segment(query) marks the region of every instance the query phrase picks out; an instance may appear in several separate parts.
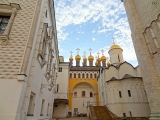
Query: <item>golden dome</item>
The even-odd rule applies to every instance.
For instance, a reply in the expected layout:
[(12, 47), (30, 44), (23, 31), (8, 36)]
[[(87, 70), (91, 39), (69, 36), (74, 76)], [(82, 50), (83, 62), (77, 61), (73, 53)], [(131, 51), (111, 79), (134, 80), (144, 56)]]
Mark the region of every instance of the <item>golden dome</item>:
[(82, 65), (84, 65), (84, 62), (82, 62)]
[(69, 60), (73, 60), (72, 56), (71, 58), (70, 56)]
[(94, 59), (94, 58), (91, 54), (88, 58), (89, 61), (93, 61)]
[(98, 58), (97, 61), (101, 61), (101, 58)]
[(81, 58), (78, 54), (75, 58), (75, 60), (81, 60)]
[(85, 58), (83, 58), (84, 61), (88, 61), (87, 60), (86, 56)]
[(108, 60), (107, 65), (109, 67), (111, 65), (109, 61)]
[(106, 57), (104, 56), (102, 56), (101, 59), (101, 61), (106, 61)]
[(118, 45), (115, 44), (111, 46), (110, 49), (110, 50), (115, 49), (120, 49), (122, 48)]
[(98, 61), (97, 62), (96, 60), (95, 65), (98, 66)]

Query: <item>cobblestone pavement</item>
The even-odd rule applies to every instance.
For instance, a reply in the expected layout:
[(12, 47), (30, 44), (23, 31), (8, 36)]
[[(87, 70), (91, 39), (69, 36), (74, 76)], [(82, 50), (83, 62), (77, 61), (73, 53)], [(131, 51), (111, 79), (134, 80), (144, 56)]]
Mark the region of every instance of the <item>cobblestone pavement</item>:
[[(88, 117), (73, 117), (69, 118), (61, 118), (57, 120), (90, 120), (88, 118)], [(49, 119), (51, 120), (55, 120), (57, 119)], [(48, 119), (43, 119), (46, 120)]]

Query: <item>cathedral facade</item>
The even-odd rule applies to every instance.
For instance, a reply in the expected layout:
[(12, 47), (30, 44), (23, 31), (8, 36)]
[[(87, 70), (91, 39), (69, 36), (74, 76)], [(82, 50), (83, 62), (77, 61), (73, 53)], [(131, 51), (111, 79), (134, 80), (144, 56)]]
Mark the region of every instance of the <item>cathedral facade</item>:
[(129, 22), (129, 23), (131, 30), (131, 34), (133, 42), (140, 68), (143, 77), (144, 87), (145, 87), (149, 103), (150, 108), (151, 110), (150, 119), (156, 120), (160, 119), (160, 63), (159, 65), (160, 58), (159, 54), (160, 54), (160, 7), (160, 1), (158, 0), (121, 0), (124, 4)]

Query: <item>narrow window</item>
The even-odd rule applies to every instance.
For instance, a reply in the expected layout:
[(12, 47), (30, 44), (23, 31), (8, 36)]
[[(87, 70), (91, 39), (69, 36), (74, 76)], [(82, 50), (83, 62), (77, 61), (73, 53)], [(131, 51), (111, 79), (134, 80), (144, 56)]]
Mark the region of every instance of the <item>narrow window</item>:
[(30, 98), (29, 105), (27, 113), (27, 116), (33, 116), (35, 103), (35, 95), (36, 97), (35, 93), (31, 92)]
[(90, 78), (92, 78), (92, 74), (90, 74)]
[(132, 116), (132, 115), (131, 111), (129, 111), (130, 115), (131, 118)]
[(122, 95), (120, 90), (119, 93), (119, 97), (122, 98)]
[(146, 90), (144, 90), (145, 95), (147, 98)]
[(46, 11), (46, 15), (45, 13), (47, 19), (47, 9)]
[(82, 97), (85, 97), (85, 91), (82, 91)]
[(84, 78), (84, 72), (82, 75), (82, 78)]
[(123, 117), (126, 117), (126, 113), (123, 113)]
[(94, 77), (97, 78), (97, 74), (95, 72)]
[(57, 84), (57, 94), (59, 89), (59, 84)]
[(90, 93), (90, 97), (93, 97), (93, 93), (91, 91)]
[(131, 93), (129, 89), (128, 92), (128, 96), (131, 97)]
[(0, 14), (0, 34), (3, 34), (4, 33), (9, 21), (10, 17), (8, 16), (1, 16)]
[(45, 100), (44, 99), (42, 100), (41, 111), (40, 116), (43, 116), (44, 106)]
[(80, 78), (80, 72), (78, 75), (78, 78)]
[(74, 97), (77, 97), (77, 92), (74, 92)]
[(49, 104), (48, 102), (47, 114), (48, 117), (49, 115)]
[(59, 67), (59, 72), (62, 72), (62, 67)]
[(74, 78), (76, 78), (76, 73), (74, 73)]
[(88, 78), (88, 72), (86, 75), (86, 78)]
[(70, 72), (70, 78), (72, 78), (72, 74)]
[(120, 63), (120, 58), (118, 54), (118, 59)]

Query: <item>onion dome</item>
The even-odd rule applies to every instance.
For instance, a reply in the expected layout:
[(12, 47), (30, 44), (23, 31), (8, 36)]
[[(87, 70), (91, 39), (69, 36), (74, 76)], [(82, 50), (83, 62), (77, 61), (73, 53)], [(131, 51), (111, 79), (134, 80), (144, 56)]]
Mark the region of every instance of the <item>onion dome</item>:
[(94, 59), (94, 58), (91, 54), (88, 58), (89, 61), (93, 61)]
[(81, 60), (81, 57), (78, 55), (76, 55), (75, 60)]
[(84, 62), (82, 62), (82, 65), (84, 65)]
[(101, 58), (97, 58), (97, 61), (101, 61)]
[(85, 57), (84, 56), (83, 61), (87, 61), (87, 58)]
[(69, 59), (69, 60), (73, 60), (73, 59), (72, 55)]
[(96, 60), (95, 65), (98, 66), (98, 61), (97, 62)]
[(101, 59), (101, 61), (106, 61), (106, 57), (104, 56), (102, 56)]
[(118, 45), (115, 44), (111, 46), (110, 49), (110, 50), (115, 49), (120, 49), (122, 48)]
[(107, 65), (109, 67), (111, 65), (109, 61), (108, 60)]

